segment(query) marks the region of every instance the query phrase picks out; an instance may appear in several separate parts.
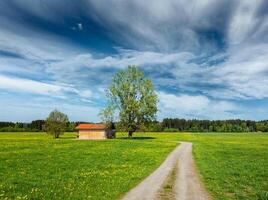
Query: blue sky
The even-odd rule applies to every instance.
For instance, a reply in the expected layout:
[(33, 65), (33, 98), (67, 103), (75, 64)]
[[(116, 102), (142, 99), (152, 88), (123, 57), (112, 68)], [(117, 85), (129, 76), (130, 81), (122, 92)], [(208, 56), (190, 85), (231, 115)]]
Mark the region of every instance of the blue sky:
[(111, 0), (107, 1), (101, 0), (1, 0), (0, 5), (0, 121), (20, 121), (27, 122), (32, 120), (45, 118), (52, 109), (56, 108), (69, 115), (70, 120), (91, 121), (99, 121), (98, 112), (105, 104), (105, 90), (109, 84), (114, 73), (131, 65), (138, 65), (154, 83), (159, 99), (159, 106), (158, 119), (169, 117), (208, 119), (232, 119), (236, 118), (257, 120), (268, 119), (268, 0), (262, 0), (167, 0), (163, 1), (147, 0)]

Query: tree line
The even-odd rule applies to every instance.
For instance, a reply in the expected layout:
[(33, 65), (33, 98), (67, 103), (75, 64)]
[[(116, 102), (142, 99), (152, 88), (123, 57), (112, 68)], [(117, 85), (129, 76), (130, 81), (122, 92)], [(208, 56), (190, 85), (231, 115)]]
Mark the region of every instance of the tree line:
[(173, 130), (176, 131), (181, 131), (202, 132), (256, 132), (260, 131), (263, 132), (267, 132), (268, 130), (268, 120), (259, 121), (245, 120), (236, 119), (234, 120), (195, 120), (197, 119), (190, 120), (182, 119), (174, 118), (176, 119), (168, 118), (164, 118), (161, 124), (163, 131)]
[[(157, 121), (149, 122), (138, 127), (136, 131), (153, 132), (177, 132), (181, 131), (198, 132), (257, 132), (259, 131), (264, 132), (268, 132), (268, 120), (259, 121), (245, 120), (235, 119), (237, 120), (199, 120), (193, 119), (191, 120), (175, 118), (164, 118), (162, 122)], [(45, 131), (45, 120), (35, 120), (30, 123), (12, 122), (0, 122), (0, 132), (40, 132)], [(79, 121), (75, 122), (66, 122), (66, 131), (71, 132), (75, 131), (76, 126), (81, 123), (91, 123), (89, 122), (82, 122)], [(119, 123), (114, 123), (112, 127), (118, 131), (125, 131), (121, 128)]]
[[(46, 120), (35, 120), (29, 123), (15, 122), (0, 122), (0, 132), (41, 132), (45, 131), (45, 128)], [(89, 123), (87, 122), (79, 122), (81, 121), (73, 122), (69, 122), (69, 120), (66, 124), (66, 132), (72, 132), (74, 131), (76, 126), (81, 123)]]

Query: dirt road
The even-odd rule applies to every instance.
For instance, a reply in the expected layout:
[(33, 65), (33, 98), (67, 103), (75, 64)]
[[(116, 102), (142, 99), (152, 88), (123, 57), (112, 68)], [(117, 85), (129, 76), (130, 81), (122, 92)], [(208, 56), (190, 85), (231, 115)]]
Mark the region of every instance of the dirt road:
[(156, 170), (149, 176), (124, 196), (122, 200), (156, 200), (163, 199), (159, 194), (163, 189), (166, 180), (170, 176), (171, 172), (175, 170), (175, 174), (174, 183), (172, 183), (172, 199), (181, 200), (207, 200), (211, 199), (201, 183), (199, 179), (199, 175), (196, 171), (192, 156), (192, 143), (186, 142), (182, 142), (176, 149), (172, 151), (166, 159), (157, 170)]

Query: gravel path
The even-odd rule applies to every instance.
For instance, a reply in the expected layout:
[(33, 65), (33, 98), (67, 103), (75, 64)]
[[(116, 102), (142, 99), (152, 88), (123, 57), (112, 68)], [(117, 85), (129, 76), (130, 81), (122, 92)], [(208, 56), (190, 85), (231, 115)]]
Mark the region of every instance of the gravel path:
[(134, 188), (127, 193), (123, 198), (123, 200), (155, 200), (161, 199), (159, 196), (159, 192), (162, 188), (165, 181), (175, 167), (176, 175), (175, 182), (173, 186), (174, 199), (181, 200), (209, 200), (210, 198), (199, 180), (199, 178), (195, 168), (192, 156), (192, 144), (188, 142), (181, 142), (181, 144), (174, 150), (170, 153), (166, 159), (157, 170), (156, 170), (143, 181)]
[(207, 200), (211, 199), (210, 197), (201, 183), (199, 179), (199, 175), (196, 170), (192, 155), (192, 143), (185, 142), (180, 145), (183, 145), (182, 148), (176, 168), (176, 172), (177, 176), (175, 181), (174, 188), (175, 195), (177, 200)]

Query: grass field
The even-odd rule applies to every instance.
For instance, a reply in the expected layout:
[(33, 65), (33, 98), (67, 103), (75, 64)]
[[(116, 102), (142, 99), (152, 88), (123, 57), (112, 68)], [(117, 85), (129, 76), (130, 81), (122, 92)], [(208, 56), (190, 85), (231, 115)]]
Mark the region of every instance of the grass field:
[(206, 186), (215, 200), (232, 199), (257, 199), (261, 200), (268, 199), (268, 134), (250, 134), (240, 133), (234, 134), (204, 133), (200, 134), (180, 133), (135, 133), (140, 138), (131, 140), (122, 138), (125, 134), (118, 134), (120, 139), (103, 141), (82, 141), (74, 140), (74, 134), (67, 134), (59, 140), (55, 140), (45, 134), (35, 133), (0, 133), (0, 199), (101, 199), (116, 199), (139, 182), (158, 166), (169, 152), (176, 146), (176, 140), (192, 141), (194, 145), (194, 155), (198, 169), (201, 174)]
[(249, 135), (241, 135), (222, 135), (217, 137), (209, 136), (204, 138), (198, 137), (193, 138), (197, 141), (195, 144), (194, 153), (197, 165), (202, 173), (206, 184), (208, 188), (214, 195), (215, 199), (229, 199), (250, 200), (248, 199), (268, 200), (268, 135), (259, 135), (255, 136)]
[(44, 134), (36, 133), (0, 133), (0, 199), (116, 199), (133, 187), (158, 166), (169, 152), (178, 144), (174, 142), (162, 142), (158, 140), (153, 140), (141, 138), (133, 140), (123, 139), (100, 141), (83, 141), (75, 140), (74, 134), (67, 134), (63, 138), (56, 140)]

